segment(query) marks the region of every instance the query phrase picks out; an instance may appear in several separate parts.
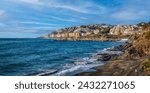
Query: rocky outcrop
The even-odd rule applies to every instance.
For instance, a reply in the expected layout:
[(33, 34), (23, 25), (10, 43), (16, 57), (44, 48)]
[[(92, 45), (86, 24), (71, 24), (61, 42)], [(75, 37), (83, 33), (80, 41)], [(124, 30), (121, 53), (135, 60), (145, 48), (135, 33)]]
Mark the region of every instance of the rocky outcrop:
[[(120, 56), (116, 57), (116, 59), (113, 59), (109, 61), (105, 65), (96, 67), (96, 71), (94, 72), (87, 72), (81, 73), (78, 75), (91, 76), (99, 76), (97, 75), (104, 76), (138, 76), (145, 76), (150, 75), (150, 23), (146, 24), (145, 23), (143, 24), (144, 23), (140, 24), (143, 28), (142, 32), (139, 34), (134, 34), (130, 37), (130, 41), (124, 45), (117, 46), (111, 49), (108, 50), (111, 51), (117, 51), (119, 50), (123, 52), (124, 53)], [(104, 54), (105, 59), (109, 60), (108, 59), (110, 58), (106, 55), (106, 57)], [(103, 56), (100, 56), (100, 60), (102, 57)]]
[(98, 54), (94, 57), (98, 60), (96, 61), (107, 61), (111, 59), (111, 56), (109, 54), (105, 53), (100, 53), (102, 54)]
[(97, 70), (94, 72), (84, 72), (77, 75), (84, 76), (143, 76), (147, 75), (144, 70), (143, 67), (144, 59), (140, 58), (142, 59), (133, 59), (135, 60), (127, 59), (116, 59), (112, 61), (111, 61), (106, 64), (102, 66), (99, 66), (95, 68)]
[(110, 28), (110, 34), (117, 35), (131, 35), (137, 33), (142, 30), (142, 27), (140, 27), (136, 25), (130, 26), (132, 25), (127, 26), (129, 25), (116, 25), (118, 26), (114, 26), (111, 30)]
[(139, 30), (140, 32), (142, 27), (137, 25), (112, 25), (100, 24), (97, 24), (93, 25), (85, 25), (72, 27), (61, 29), (57, 31), (52, 32), (51, 34), (46, 34), (48, 35), (43, 36), (43, 38), (51, 38), (61, 40), (103, 40), (101, 41), (106, 40), (118, 40), (123, 36), (131, 35), (139, 32)]
[(128, 55), (133, 56), (141, 56), (139, 57), (143, 56), (148, 55), (150, 56), (150, 24), (146, 24), (143, 28), (143, 31), (139, 34), (135, 34), (132, 36), (130, 40), (131, 40), (131, 46), (127, 48), (127, 51), (126, 51)]

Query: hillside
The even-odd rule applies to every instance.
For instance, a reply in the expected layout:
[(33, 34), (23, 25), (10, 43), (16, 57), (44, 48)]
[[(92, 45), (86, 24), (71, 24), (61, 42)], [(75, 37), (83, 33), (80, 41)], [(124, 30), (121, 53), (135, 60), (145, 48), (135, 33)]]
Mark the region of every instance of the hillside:
[(138, 35), (136, 34), (137, 35), (133, 35), (131, 41), (132, 39), (132, 46), (128, 48), (128, 53), (131, 55), (135, 56), (139, 56), (150, 55), (150, 25), (148, 26), (147, 27), (143, 29), (142, 33)]
[(121, 38), (125, 38), (136, 33), (139, 33), (140, 32), (142, 28), (142, 24), (140, 25), (114, 25), (100, 24), (97, 24), (93, 25), (88, 25), (76, 26), (62, 29), (58, 30), (46, 35), (42, 36), (42, 38), (50, 38), (60, 40), (98, 40), (102, 41), (107, 40), (120, 40)]

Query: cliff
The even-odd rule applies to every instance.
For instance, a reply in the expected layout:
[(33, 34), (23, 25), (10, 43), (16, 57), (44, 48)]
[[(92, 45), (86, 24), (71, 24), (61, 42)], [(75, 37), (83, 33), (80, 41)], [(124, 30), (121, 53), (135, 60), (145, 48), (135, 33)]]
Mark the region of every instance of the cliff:
[(46, 38), (51, 38), (61, 40), (102, 40), (100, 41), (107, 40), (120, 40), (120, 39), (136, 33), (139, 33), (141, 31), (142, 27), (143, 26), (135, 25), (112, 25), (100, 24), (97, 24), (93, 25), (87, 25), (77, 26), (61, 29), (57, 31), (55, 31), (51, 33), (41, 37)]
[(130, 41), (130, 46), (126, 48), (126, 53), (131, 56), (137, 56), (141, 57), (146, 55), (150, 55), (150, 23), (146, 23), (148, 24), (144, 24), (142, 27), (142, 31), (141, 32), (137, 34), (138, 33), (131, 35), (130, 39), (129, 43)]
[[(123, 55), (117, 57), (111, 60), (107, 63), (105, 65), (96, 67), (96, 70), (98, 71), (92, 72), (88, 72), (80, 73), (80, 75), (96, 76), (100, 75), (101, 76), (149, 76), (150, 74), (150, 23), (148, 23), (143, 25), (142, 24), (142, 29), (141, 33), (138, 33), (134, 34), (130, 37), (130, 41), (124, 45), (115, 47), (111, 50), (117, 51), (119, 50), (123, 52), (124, 52)], [(141, 25), (140, 23), (139, 25)]]

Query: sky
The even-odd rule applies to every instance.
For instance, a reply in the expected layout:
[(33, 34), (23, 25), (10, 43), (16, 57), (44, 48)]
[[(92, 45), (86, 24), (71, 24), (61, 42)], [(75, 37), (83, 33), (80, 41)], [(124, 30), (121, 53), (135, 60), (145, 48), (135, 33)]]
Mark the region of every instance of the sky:
[(51, 32), (62, 28), (81, 25), (92, 24), (99, 24), (103, 23), (108, 24), (136, 24), (140, 22), (146, 22), (150, 21), (150, 1), (148, 0), (0, 0), (0, 38), (33, 38), (38, 37)]

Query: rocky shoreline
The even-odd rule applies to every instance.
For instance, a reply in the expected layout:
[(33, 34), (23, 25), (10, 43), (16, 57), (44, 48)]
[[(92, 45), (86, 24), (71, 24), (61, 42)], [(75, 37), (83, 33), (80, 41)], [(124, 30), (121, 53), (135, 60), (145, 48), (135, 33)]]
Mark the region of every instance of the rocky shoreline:
[(110, 49), (110, 51), (118, 51), (118, 50), (123, 52), (122, 55), (117, 56), (115, 57), (111, 56), (112, 58), (108, 60), (106, 64), (101, 66), (95, 67), (96, 71), (94, 72), (84, 72), (76, 75), (85, 76), (149, 76), (150, 74), (150, 22), (143, 27), (143, 31), (138, 36), (137, 34), (132, 36), (128, 42), (123, 45), (114, 47), (115, 48)]
[(118, 59), (119, 56), (120, 58), (123, 54), (124, 52), (124, 48), (126, 47), (124, 47), (127, 43), (126, 41), (124, 45), (115, 46), (107, 49), (105, 49), (99, 52), (95, 55), (93, 56), (95, 60), (96, 59), (98, 61), (100, 61), (104, 63), (105, 64), (97, 67), (92, 68), (96, 70), (96, 72), (83, 72), (76, 75), (79, 76), (85, 76), (88, 75), (86, 76), (93, 75), (100, 75), (96, 73), (100, 71), (98, 70), (103, 68), (102, 67), (110, 63), (110, 61), (112, 61)]
[(150, 75), (150, 22), (148, 23), (140, 23), (136, 25), (114, 25), (116, 26), (110, 25), (105, 25), (107, 24), (99, 25), (92, 25), (80, 26), (62, 29), (57, 31), (55, 31), (52, 33), (41, 37), (44, 38), (50, 38), (58, 40), (88, 40), (107, 41), (118, 41), (124, 38), (129, 38), (128, 42), (127, 42), (123, 45), (112, 47), (114, 48), (107, 49), (107, 51), (103, 51), (93, 56), (97, 61), (101, 61), (106, 63), (105, 64), (101, 66), (95, 67), (96, 71), (94, 72), (84, 72), (76, 75), (85, 76), (145, 76)]

